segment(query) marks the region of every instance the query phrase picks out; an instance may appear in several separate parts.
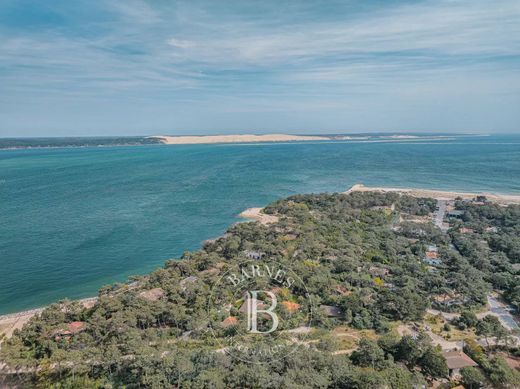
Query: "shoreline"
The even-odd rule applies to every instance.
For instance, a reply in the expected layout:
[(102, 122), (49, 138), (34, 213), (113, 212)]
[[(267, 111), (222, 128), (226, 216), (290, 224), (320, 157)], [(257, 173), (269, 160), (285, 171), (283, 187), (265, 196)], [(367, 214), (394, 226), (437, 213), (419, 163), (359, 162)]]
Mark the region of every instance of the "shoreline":
[[(37, 314), (39, 314), (51, 304), (49, 304), (44, 306), (27, 310), (3, 314), (0, 314), (0, 336), (5, 335), (5, 339), (9, 338), (14, 330), (21, 327)], [(246, 209), (239, 214), (238, 217), (255, 221), (257, 221), (265, 225), (273, 223), (279, 219), (275, 216), (269, 215), (262, 213), (263, 207), (252, 207)], [(88, 297), (83, 299), (73, 300), (84, 304), (88, 304), (97, 301), (98, 297)]]
[(349, 190), (342, 192), (346, 194), (356, 192), (394, 192), (409, 195), (415, 197), (429, 197), (442, 200), (453, 200), (459, 197), (463, 199), (472, 199), (478, 196), (485, 196), (488, 200), (496, 203), (505, 205), (512, 204), (520, 204), (520, 195), (479, 192), (464, 192), (446, 191), (430, 189), (410, 188), (380, 187), (369, 187), (359, 183), (354, 185)]
[[(37, 315), (41, 314), (50, 304), (45, 306), (28, 310), (11, 313), (0, 315), (0, 346), (2, 341), (11, 337), (13, 333), (16, 329), (20, 329), (32, 318)], [(73, 300), (81, 303), (86, 308), (97, 301), (98, 297), (90, 297), (77, 300)]]

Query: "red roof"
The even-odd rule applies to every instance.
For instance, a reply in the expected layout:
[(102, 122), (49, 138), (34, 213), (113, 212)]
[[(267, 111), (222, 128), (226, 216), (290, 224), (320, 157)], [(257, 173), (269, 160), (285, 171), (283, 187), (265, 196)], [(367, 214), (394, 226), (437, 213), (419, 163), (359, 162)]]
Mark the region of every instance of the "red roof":
[(289, 301), (283, 301), (282, 304), (287, 311), (293, 313), (291, 312), (295, 312), (299, 310), (301, 306), (298, 303)]
[(80, 321), (76, 321), (68, 324), (68, 331), (72, 334), (80, 332), (84, 330), (85, 330), (85, 323)]
[(236, 317), (230, 316), (228, 317), (221, 322), (223, 323), (221, 323), (223, 327), (229, 327), (237, 324), (238, 321)]

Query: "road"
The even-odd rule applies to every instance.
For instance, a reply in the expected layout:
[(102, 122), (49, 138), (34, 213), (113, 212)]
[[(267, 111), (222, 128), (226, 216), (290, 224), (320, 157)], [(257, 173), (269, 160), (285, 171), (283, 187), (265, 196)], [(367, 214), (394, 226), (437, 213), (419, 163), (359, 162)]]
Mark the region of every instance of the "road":
[(437, 199), (437, 206), (438, 210), (434, 212), (433, 219), (434, 224), (439, 228), (444, 231), (448, 230), (448, 226), (443, 223), (444, 217), (446, 210), (447, 201), (445, 200)]
[(498, 317), (501, 322), (507, 329), (512, 330), (519, 330), (520, 328), (511, 313), (507, 310), (505, 305), (500, 302), (492, 296), (488, 295), (489, 312), (494, 315)]

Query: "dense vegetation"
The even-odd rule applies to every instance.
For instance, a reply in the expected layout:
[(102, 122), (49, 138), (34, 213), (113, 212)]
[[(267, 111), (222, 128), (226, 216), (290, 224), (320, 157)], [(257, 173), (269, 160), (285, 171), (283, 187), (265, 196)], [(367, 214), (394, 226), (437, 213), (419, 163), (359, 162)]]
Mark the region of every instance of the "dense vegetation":
[[(435, 210), (436, 201), (394, 194), (353, 193), (342, 194), (298, 195), (269, 205), (264, 212), (278, 216), (278, 222), (268, 226), (255, 222), (234, 224), (223, 237), (206, 243), (200, 251), (185, 253), (181, 259), (169, 260), (164, 267), (146, 276), (135, 277), (127, 283), (101, 288), (97, 303), (85, 309), (80, 303), (66, 301), (52, 305), (1, 346), (1, 359), (7, 363), (8, 376), (24, 382), (24, 387), (85, 388), (112, 387), (141, 388), (145, 387), (220, 388), (410, 388), (447, 375), (446, 360), (426, 335), (400, 337), (394, 330), (395, 322), (421, 321), (427, 308), (441, 304), (436, 296), (456, 296), (461, 305), (441, 306), (447, 310), (465, 309), (465, 313), (453, 325), (476, 327), (484, 336), (494, 336), (504, 329), (490, 319), (478, 320), (471, 311), (485, 307), (487, 293), (493, 288), (502, 291), (515, 307), (520, 308), (520, 286), (514, 264), (520, 262), (519, 249), (520, 208), (516, 206), (480, 205), (458, 202), (457, 208), (466, 211), (462, 220), (456, 222), (447, 235), (423, 219)], [(276, 261), (292, 268), (303, 280), (315, 306), (325, 305), (337, 307), (341, 314), (329, 315), (316, 307), (313, 322), (318, 341), (302, 345), (298, 351), (280, 361), (252, 365), (235, 360), (226, 354), (217, 352), (218, 344), (208, 329), (209, 323), (222, 320), (218, 313), (206, 311), (210, 288), (227, 268), (245, 258), (245, 252), (264, 252), (263, 261)], [(479, 386), (485, 382), (496, 387), (515, 387), (518, 375), (499, 358), (485, 354), (475, 346), (480, 369), (465, 369), (464, 379)], [(371, 332), (375, 336), (361, 339), (358, 349), (350, 353), (335, 353), (340, 345), (330, 331), (339, 326)], [(432, 268), (422, 260), (429, 244), (437, 246), (442, 265)], [(289, 297), (303, 304), (303, 292)], [(471, 234), (460, 233), (460, 226), (474, 229)], [(70, 330), (70, 323), (78, 323), (79, 331)], [(226, 336), (223, 329), (217, 336)]]
[(128, 146), (132, 145), (155, 144), (159, 144), (162, 142), (157, 138), (139, 137), (62, 137), (64, 138), (56, 137), (52, 138), (8, 138), (0, 139), (0, 149), (21, 148), (36, 148), (59, 147), (67, 147), (120, 146), (124, 145)]

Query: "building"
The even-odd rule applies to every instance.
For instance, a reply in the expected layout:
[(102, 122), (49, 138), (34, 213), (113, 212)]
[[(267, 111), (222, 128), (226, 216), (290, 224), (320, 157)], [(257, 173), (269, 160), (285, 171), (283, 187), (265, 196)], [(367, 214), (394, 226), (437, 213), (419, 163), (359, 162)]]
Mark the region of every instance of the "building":
[(151, 302), (157, 301), (163, 297), (164, 295), (164, 290), (161, 288), (154, 288), (152, 289), (143, 291), (139, 293), (139, 296), (144, 299)]
[(438, 251), (438, 249), (436, 245), (428, 245), (426, 251), (429, 252), (433, 252), (437, 253)]
[(461, 210), (450, 210), (452, 211), (448, 211), (447, 216), (450, 219), (462, 219), (463, 215), (464, 215), (465, 211)]
[(237, 325), (238, 324), (238, 320), (237, 318), (232, 316), (229, 316), (221, 322), (221, 326), (225, 328), (226, 328)]
[(289, 301), (282, 301), (281, 304), (289, 313), (293, 313), (298, 311), (301, 307), (301, 305), (295, 302)]
[(438, 259), (431, 258), (425, 257), (424, 257), (422, 261), (426, 264), (432, 266), (439, 266), (443, 264), (442, 260)]
[(340, 317), (342, 313), (340, 308), (334, 306), (324, 305), (320, 305), (320, 309), (326, 316), (331, 317)]
[(179, 285), (181, 286), (182, 290), (184, 290), (187, 288), (188, 284), (193, 284), (198, 281), (198, 277), (194, 276), (189, 276), (180, 281)]
[(438, 295), (433, 297), (434, 305), (435, 305), (442, 309), (443, 308), (448, 308), (453, 306), (462, 305), (467, 299), (460, 295), (452, 295), (448, 294), (444, 293), (446, 294)]
[(460, 369), (471, 366), (474, 367), (479, 365), (462, 351), (447, 351), (442, 353), (447, 362), (449, 373), (450, 379), (455, 379), (460, 377)]
[(438, 258), (438, 249), (436, 245), (432, 244), (433, 245), (428, 245), (426, 249), (422, 262), (432, 266), (437, 266), (442, 265), (442, 261)]
[(254, 260), (259, 260), (263, 258), (266, 254), (262, 252), (246, 250), (244, 253), (247, 258)]
[(78, 334), (86, 330), (86, 323), (79, 321), (75, 321), (67, 324), (66, 328), (60, 328), (52, 331), (51, 335), (54, 336), (55, 341), (59, 341), (63, 339), (68, 340), (73, 336)]
[(437, 251), (426, 251), (425, 254), (425, 258), (433, 259), (437, 259), (438, 258), (438, 254)]
[(370, 275), (379, 277), (383, 278), (388, 275), (389, 275), (390, 271), (388, 269), (380, 267), (375, 266), (371, 266), (368, 271)]

